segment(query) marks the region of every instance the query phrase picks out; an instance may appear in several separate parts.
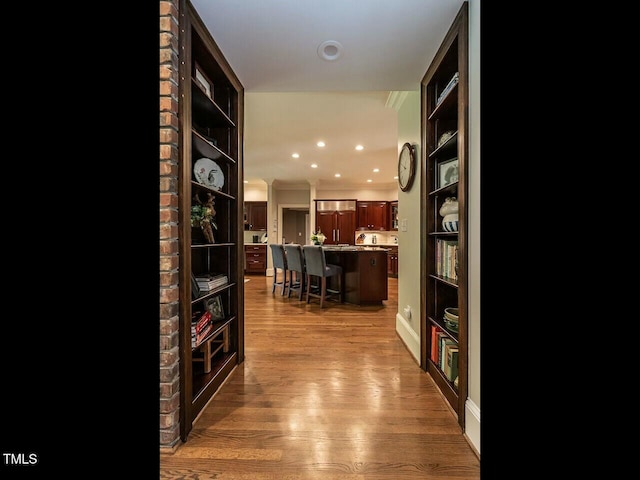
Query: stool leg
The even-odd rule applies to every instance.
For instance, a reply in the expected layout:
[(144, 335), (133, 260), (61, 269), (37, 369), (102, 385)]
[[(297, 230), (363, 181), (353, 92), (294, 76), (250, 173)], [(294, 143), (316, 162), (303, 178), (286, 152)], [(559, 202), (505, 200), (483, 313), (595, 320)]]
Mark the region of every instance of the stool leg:
[(287, 278), (291, 271), (285, 270), (284, 271), (281, 296), (284, 296), (290, 283), (288, 283)]
[(301, 272), (300, 275), (300, 289), (299, 300), (302, 300), (304, 290), (306, 286), (306, 275)]
[(323, 276), (321, 279), (321, 283), (320, 302), (320, 308), (323, 308), (323, 306), (325, 298), (326, 293), (327, 277)]

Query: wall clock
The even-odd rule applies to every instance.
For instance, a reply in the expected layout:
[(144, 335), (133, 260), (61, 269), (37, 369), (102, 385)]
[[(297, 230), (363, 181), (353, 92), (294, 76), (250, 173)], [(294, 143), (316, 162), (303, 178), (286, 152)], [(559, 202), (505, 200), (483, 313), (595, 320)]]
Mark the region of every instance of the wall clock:
[(410, 190), (415, 177), (415, 147), (407, 142), (403, 146), (399, 155), (398, 164), (398, 182), (401, 190), (406, 192), (406, 191)]

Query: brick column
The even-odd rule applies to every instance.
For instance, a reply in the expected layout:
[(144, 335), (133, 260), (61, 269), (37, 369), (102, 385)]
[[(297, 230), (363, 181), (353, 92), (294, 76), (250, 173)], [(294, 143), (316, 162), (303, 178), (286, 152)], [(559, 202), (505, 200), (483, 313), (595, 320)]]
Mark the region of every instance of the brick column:
[(178, 116), (179, 86), (179, 0), (160, 0), (160, 63), (159, 67), (160, 93), (159, 103), (160, 111), (160, 143), (159, 150), (160, 184), (160, 221), (159, 228), (160, 238), (160, 418), (160, 447), (172, 448), (179, 443), (180, 434), (179, 415), (180, 400), (179, 381), (179, 331), (178, 240), (178, 164), (179, 152), (178, 147), (179, 129)]

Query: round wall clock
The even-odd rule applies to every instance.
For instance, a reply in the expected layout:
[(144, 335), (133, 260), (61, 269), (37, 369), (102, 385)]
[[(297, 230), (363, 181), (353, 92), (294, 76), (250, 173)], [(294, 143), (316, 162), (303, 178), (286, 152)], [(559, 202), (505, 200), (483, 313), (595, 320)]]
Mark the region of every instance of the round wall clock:
[(415, 148), (408, 142), (403, 145), (398, 160), (398, 181), (401, 191), (407, 191), (411, 188), (415, 175)]
[(221, 190), (224, 185), (225, 177), (223, 171), (217, 163), (211, 159), (207, 158), (201, 158), (194, 163), (194, 174), (198, 183), (202, 184), (215, 190)]

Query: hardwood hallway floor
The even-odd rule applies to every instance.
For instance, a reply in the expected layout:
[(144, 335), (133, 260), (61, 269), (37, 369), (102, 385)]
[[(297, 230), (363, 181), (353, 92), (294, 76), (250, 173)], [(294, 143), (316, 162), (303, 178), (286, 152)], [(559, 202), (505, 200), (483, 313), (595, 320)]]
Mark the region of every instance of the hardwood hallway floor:
[(219, 480), (392, 480), (413, 479), (480, 480), (480, 461), (462, 435), (456, 421), (428, 375), (422, 371), (395, 332), (395, 314), (397, 310), (397, 279), (389, 278), (389, 300), (382, 306), (361, 307), (330, 302), (321, 310), (316, 299), (307, 304), (293, 293), (290, 299), (271, 292), (272, 277), (252, 276), (245, 286), (245, 361), (234, 371), (197, 420), (186, 442), (173, 453), (160, 455), (160, 479)]

